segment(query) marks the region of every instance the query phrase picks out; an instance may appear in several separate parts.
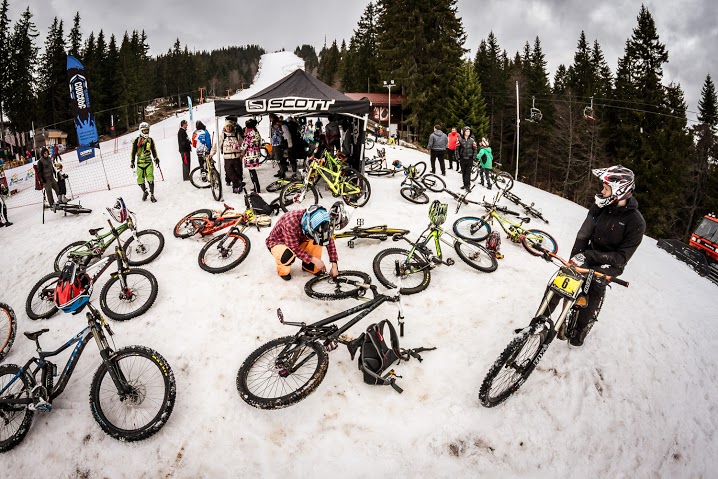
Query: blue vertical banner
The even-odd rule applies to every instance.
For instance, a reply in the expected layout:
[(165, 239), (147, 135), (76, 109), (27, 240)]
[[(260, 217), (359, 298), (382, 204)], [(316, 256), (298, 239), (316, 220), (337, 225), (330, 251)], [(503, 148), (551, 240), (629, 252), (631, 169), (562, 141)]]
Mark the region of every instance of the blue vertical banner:
[(94, 116), (91, 110), (89, 88), (84, 68), (80, 61), (73, 57), (68, 55), (67, 60), (67, 73), (70, 92), (71, 104), (71, 113), (73, 114), (79, 143), (78, 154), (79, 161), (84, 161), (95, 156), (93, 148), (98, 147), (98, 135)]
[(187, 96), (187, 98), (189, 109), (190, 125), (194, 125), (193, 116), (193, 108), (192, 101), (190, 96)]

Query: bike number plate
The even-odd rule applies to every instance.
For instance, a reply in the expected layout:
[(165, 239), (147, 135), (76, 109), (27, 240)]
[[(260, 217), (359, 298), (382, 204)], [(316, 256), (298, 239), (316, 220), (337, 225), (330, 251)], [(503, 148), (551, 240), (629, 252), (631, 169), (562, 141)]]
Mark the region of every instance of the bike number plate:
[(574, 296), (581, 286), (581, 280), (559, 273), (554, 279), (552, 284), (555, 288), (564, 293), (570, 296)]

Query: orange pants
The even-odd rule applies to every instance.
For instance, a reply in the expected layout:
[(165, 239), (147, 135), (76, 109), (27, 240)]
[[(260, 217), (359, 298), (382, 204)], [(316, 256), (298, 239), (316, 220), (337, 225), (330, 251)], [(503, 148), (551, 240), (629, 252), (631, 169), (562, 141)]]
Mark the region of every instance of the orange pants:
[[(291, 264), (296, 260), (296, 254), (285, 245), (279, 244), (271, 248), (270, 252), (274, 257), (276, 264), (278, 276), (287, 276), (291, 271)], [(322, 255), (322, 251), (323, 247), (315, 244), (312, 240), (308, 240), (301, 243), (299, 248), (308, 253), (314, 258), (320, 259)], [(319, 272), (314, 262), (308, 263), (302, 262), (302, 270), (315, 274)]]

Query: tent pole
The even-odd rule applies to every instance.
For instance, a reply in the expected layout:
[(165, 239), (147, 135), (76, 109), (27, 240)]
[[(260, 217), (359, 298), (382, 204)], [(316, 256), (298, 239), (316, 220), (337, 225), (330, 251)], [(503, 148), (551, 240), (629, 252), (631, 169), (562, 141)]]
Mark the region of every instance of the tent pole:
[[(221, 145), (214, 144), (217, 146), (216, 150), (218, 154), (217, 157), (218, 159), (217, 164), (218, 162), (217, 168), (220, 176), (219, 181), (224, 181), (222, 178), (222, 150)], [(216, 141), (220, 141), (220, 134), (221, 130), (219, 128), (219, 117), (215, 116), (215, 123)]]

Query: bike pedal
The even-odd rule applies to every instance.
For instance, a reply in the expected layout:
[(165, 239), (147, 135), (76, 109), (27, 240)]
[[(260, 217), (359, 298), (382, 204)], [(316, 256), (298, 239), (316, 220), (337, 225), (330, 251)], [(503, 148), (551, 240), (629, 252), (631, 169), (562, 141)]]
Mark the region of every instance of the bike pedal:
[(52, 408), (52, 404), (47, 402), (43, 400), (41, 400), (36, 404), (29, 404), (28, 409), (32, 411), (45, 412), (51, 412)]
[(448, 258), (445, 263), (446, 265), (451, 266), (455, 264), (455, 262), (453, 258)]

